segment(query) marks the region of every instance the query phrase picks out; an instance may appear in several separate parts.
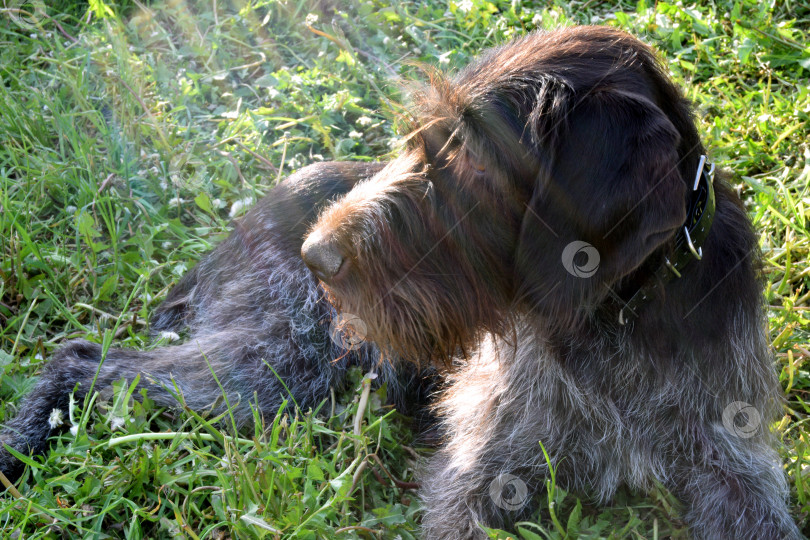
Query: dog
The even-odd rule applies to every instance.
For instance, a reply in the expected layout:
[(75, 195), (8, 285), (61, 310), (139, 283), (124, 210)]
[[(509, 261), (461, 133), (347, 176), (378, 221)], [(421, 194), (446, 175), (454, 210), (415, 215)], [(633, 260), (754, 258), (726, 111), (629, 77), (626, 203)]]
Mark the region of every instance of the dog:
[(801, 538), (786, 506), (787, 486), (769, 426), (779, 415), (783, 400), (766, 334), (756, 235), (737, 195), (708, 162), (689, 105), (650, 47), (621, 31), (605, 27), (576, 27), (529, 35), (488, 51), (452, 78), (430, 72), (430, 82), (415, 95), (406, 147), (386, 167), (325, 208), (302, 246), (302, 257), (325, 288), (336, 310), (359, 316), (383, 356), (448, 367), (448, 382), (437, 403), (446, 440), (427, 465), (421, 489), (425, 539), (485, 539), (481, 526), (502, 527), (532, 515), (532, 495), (542, 491), (553, 469), (557, 484), (605, 502), (623, 485), (646, 491), (661, 483), (679, 499), (692, 537), (710, 539)]
[(380, 355), (374, 344), (350, 340), (335, 323), (334, 312), (323, 300), (323, 292), (299, 256), (304, 236), (321, 206), (347, 191), (356, 183), (382, 170), (382, 163), (343, 163), (310, 164), (282, 182), (236, 223), (233, 233), (194, 267), (173, 287), (151, 318), (152, 332), (189, 333), (186, 343), (141, 351), (112, 348), (104, 356), (101, 345), (77, 339), (61, 347), (43, 370), (36, 385), (19, 408), (19, 414), (7, 422), (0, 433), (0, 469), (8, 478), (17, 479), (24, 465), (5, 449), (3, 443), (24, 454), (44, 454), (49, 436), (60, 429), (51, 412), (67, 409), (71, 392), (80, 400), (93, 389), (103, 391), (116, 381), (141, 379), (139, 384), (158, 405), (173, 407), (180, 405), (202, 412), (222, 413), (229, 404), (238, 428), (253, 424), (253, 405), (265, 417), (272, 417), (286, 399), (305, 411), (316, 406), (329, 396), (329, 389), (340, 385), (351, 364), (378, 371), (377, 383), (387, 382), (389, 399), (401, 410), (419, 416), (433, 383), (426, 370), (418, 373), (407, 363), (378, 365)]

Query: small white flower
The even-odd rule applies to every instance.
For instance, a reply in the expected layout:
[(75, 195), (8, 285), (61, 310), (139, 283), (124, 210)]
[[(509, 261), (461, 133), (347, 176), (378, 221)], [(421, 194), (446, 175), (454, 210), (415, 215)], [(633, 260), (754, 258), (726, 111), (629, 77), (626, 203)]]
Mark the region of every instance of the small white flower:
[(453, 51), (448, 51), (438, 56), (439, 63), (444, 65), (449, 64), (450, 58), (449, 58)]
[(390, 38), (387, 36), (383, 38), (383, 45), (388, 46), (390, 42)]
[(280, 92), (276, 89), (271, 87), (266, 90), (270, 99), (274, 99), (280, 95)]
[(65, 208), (65, 212), (68, 214), (73, 214), (77, 211), (77, 207), (72, 205), (70, 205)]
[(69, 431), (72, 436), (76, 437), (78, 434), (78, 430), (79, 426), (77, 425), (72, 425)]
[(160, 181), (159, 186), (162, 190), (164, 190), (168, 189), (168, 185), (165, 179), (164, 179)]
[(55, 408), (51, 411), (48, 422), (51, 429), (53, 429), (63, 425), (64, 421), (63, 413), (61, 409)]
[(240, 214), (246, 207), (252, 204), (253, 200), (251, 197), (247, 197), (236, 201), (232, 204), (229, 214), (230, 217), (233, 218)]
[(171, 342), (176, 341), (180, 339), (180, 337), (177, 333), (170, 331), (161, 331), (160, 334), (160, 338)]
[(317, 14), (313, 13), (308, 13), (305, 19), (305, 23), (307, 26), (311, 26), (315, 25), (318, 21), (319, 18)]
[(294, 84), (298, 85), (302, 85), (304, 81), (302, 77), (301, 76), (296, 74), (291, 77), (291, 82)]
[(363, 137), (362, 133), (353, 130), (349, 133), (349, 137), (353, 139), (359, 139)]
[(171, 249), (172, 245), (172, 242), (168, 241), (166, 241), (162, 243), (161, 246), (163, 249), (167, 250)]
[(363, 127), (366, 127), (372, 124), (373, 120), (369, 117), (364, 115), (360, 117), (356, 120), (356, 124)]
[(216, 198), (210, 202), (214, 208), (224, 208), (226, 205), (225, 201), (223, 201), (218, 198)]
[(114, 430), (122, 428), (125, 424), (125, 420), (123, 417), (117, 416), (113, 416), (110, 420), (110, 426), (111, 430)]
[(543, 21), (542, 15), (538, 13), (533, 16), (532, 21), (531, 20), (533, 26), (537, 27), (541, 26)]
[(474, 6), (472, 1), (470, 0), (461, 0), (463, 1), (459, 2), (457, 6), (459, 10), (466, 13), (470, 12), (473, 8)]
[(186, 202), (186, 200), (180, 197), (174, 197), (168, 201), (168, 205), (171, 207), (178, 207), (182, 205), (182, 204)]

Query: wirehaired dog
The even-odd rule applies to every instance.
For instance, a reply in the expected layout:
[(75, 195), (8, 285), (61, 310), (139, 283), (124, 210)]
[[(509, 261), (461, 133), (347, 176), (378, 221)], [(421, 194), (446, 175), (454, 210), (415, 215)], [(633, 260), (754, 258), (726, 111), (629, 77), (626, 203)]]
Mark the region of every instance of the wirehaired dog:
[(335, 308), (358, 315), (382, 351), (418, 362), (449, 363), (457, 367), (438, 403), (447, 440), (430, 462), (422, 488), (425, 539), (485, 538), (480, 525), (503, 526), (528, 515), (533, 506), (524, 498), (543, 489), (551, 463), (559, 484), (607, 501), (621, 484), (647, 491), (659, 481), (680, 499), (692, 536), (706, 539), (795, 538), (800, 536), (786, 506), (786, 483), (768, 426), (780, 412), (781, 396), (764, 326), (756, 237), (739, 199), (722, 178), (714, 180), (688, 104), (649, 47), (625, 33), (605, 27), (579, 27), (532, 34), (492, 50), (451, 79), (436, 74), (415, 99), (407, 147), (398, 158), (326, 209), (303, 244), (302, 257), (325, 285)]
[[(234, 232), (179, 281), (153, 315), (151, 329), (156, 332), (188, 330), (190, 337), (185, 344), (159, 347), (146, 351), (109, 349), (102, 364), (102, 346), (83, 340), (71, 341), (56, 352), (54, 359), (44, 367), (38, 383), (20, 406), (18, 415), (3, 426), (0, 441), (23, 453), (42, 454), (47, 448), (47, 438), (57, 427), (50, 417), (54, 409), (66, 410), (70, 393), (82, 399), (93, 387), (100, 391), (121, 378), (132, 382), (137, 375), (152, 401), (164, 406), (178, 406), (177, 392), (184, 406), (199, 411), (221, 412), (228, 402), (238, 425), (243, 426), (253, 422), (252, 404), (265, 416), (275, 414), (284, 399), (291, 399), (303, 410), (316, 406), (329, 395), (329, 388), (339, 384), (350, 364), (361, 364), (366, 370), (378, 365), (379, 354), (373, 344), (359, 343), (349, 347), (329, 331), (334, 311), (322, 300), (323, 292), (299, 256), (303, 238), (322, 204), (348, 191), (355, 183), (381, 170), (381, 164), (343, 163), (321, 163), (304, 168), (273, 189), (256, 207), (236, 222)], [(380, 379), (389, 383), (389, 396), (403, 409), (423, 401), (428, 381), (404, 364), (398, 370), (387, 364), (381, 367)], [(18, 477), (23, 465), (0, 444), (0, 471), (12, 478)]]

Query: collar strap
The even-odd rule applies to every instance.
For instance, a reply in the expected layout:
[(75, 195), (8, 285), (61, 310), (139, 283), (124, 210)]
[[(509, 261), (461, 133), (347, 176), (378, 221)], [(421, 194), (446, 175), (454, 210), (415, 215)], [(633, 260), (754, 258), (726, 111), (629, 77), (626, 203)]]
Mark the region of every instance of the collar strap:
[(701, 261), (703, 254), (702, 247), (709, 234), (715, 213), (715, 194), (713, 185), (715, 164), (707, 164), (707, 156), (701, 155), (693, 186), (687, 201), (687, 216), (686, 221), (676, 234), (672, 258), (666, 258), (664, 262), (624, 305), (619, 314), (619, 324), (624, 325), (631, 320), (638, 317), (639, 308), (660, 288), (673, 279), (681, 277), (681, 272), (693, 260)]

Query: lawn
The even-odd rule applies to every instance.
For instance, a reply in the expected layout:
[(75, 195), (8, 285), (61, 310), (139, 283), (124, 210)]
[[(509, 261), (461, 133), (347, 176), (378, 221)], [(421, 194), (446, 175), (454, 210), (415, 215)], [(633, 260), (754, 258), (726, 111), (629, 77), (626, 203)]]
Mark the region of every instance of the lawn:
[[(0, 6), (0, 422), (13, 416), (53, 351), (67, 339), (81, 337), (116, 347), (151, 348), (145, 321), (173, 283), (229, 231), (229, 224), (284, 176), (317, 160), (384, 160), (396, 146), (400, 103), (407, 103), (408, 82), (420, 77), (414, 61), (449, 69), (464, 65), (482, 49), (533, 29), (575, 24), (605, 24), (626, 29), (655, 46), (695, 107), (699, 127), (715, 161), (730, 172), (761, 237), (771, 338), (786, 400), (783, 419), (771, 428), (780, 435), (794, 514), (807, 535), (810, 531), (810, 442), (808, 438), (810, 361), (810, 4), (790, 1), (717, 0), (708, 6), (645, 2), (442, 1), (176, 0), (141, 2), (6, 0)], [(3, 538), (110, 537), (145, 538), (417, 538), (421, 507), (411, 486), (426, 449), (412, 436), (409, 420), (385, 405), (384, 387), (358, 411), (364, 375), (355, 371), (349, 385), (315, 411), (296, 411), (292, 403), (252, 432), (216, 431), (210, 418), (157, 407), (124, 383), (113, 396), (77, 402), (65, 419), (74, 428), (53, 440), (50, 455), (32, 460), (15, 493), (0, 494), (0, 528)], [(492, 532), (500, 538), (685, 538), (676, 500), (662, 488), (650, 494), (622, 492), (608, 508), (551, 487), (537, 516), (510, 532)]]

